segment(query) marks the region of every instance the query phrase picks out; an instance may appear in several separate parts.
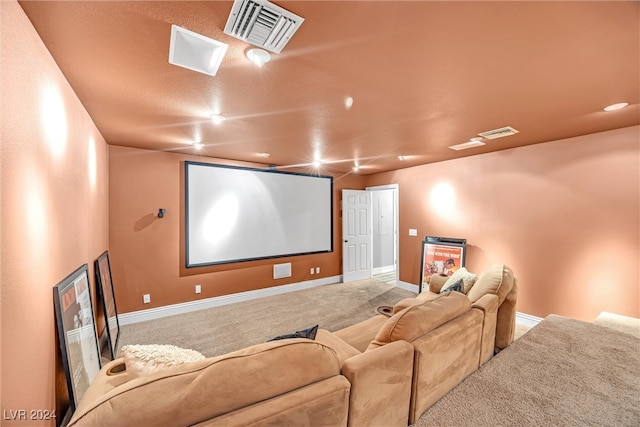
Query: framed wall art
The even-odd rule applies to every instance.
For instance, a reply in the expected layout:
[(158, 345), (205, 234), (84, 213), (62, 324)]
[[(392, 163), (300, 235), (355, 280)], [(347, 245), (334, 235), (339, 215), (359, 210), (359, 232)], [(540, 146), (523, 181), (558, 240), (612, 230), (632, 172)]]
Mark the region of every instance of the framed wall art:
[(105, 330), (107, 338), (107, 350), (102, 352), (103, 357), (112, 360), (116, 357), (120, 331), (117, 309), (112, 279), (109, 255), (107, 250), (94, 261), (97, 288), (102, 304), (105, 320)]
[(88, 273), (88, 265), (84, 264), (59, 283), (53, 288), (54, 306), (62, 360), (65, 371), (70, 403), (70, 412), (74, 411), (82, 397), (101, 368), (101, 364), (91, 298)]
[(420, 279), (420, 293), (424, 290), (428, 290), (428, 281), (431, 275), (435, 274), (450, 275), (459, 268), (465, 267), (466, 245), (466, 239), (426, 236), (422, 244), (422, 249)]

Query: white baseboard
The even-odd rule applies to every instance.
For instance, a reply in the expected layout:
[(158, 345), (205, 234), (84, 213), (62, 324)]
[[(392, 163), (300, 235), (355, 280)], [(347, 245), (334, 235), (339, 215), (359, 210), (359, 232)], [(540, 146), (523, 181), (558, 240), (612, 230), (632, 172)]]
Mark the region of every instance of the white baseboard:
[(372, 268), (372, 275), (375, 275), (382, 274), (394, 271), (396, 269), (395, 265), (389, 265), (387, 266)]
[(419, 286), (408, 282), (398, 281), (400, 280), (396, 281), (396, 286), (401, 288), (415, 293), (419, 293)]
[[(244, 292), (199, 300), (132, 312), (118, 315), (119, 324), (122, 326), (184, 313), (260, 298), (277, 295), (299, 290), (325, 285), (342, 282), (342, 276), (338, 275), (324, 278)], [(516, 322), (527, 327), (533, 327), (544, 319), (529, 314), (516, 312)], [(395, 286), (418, 294), (419, 290), (419, 286), (408, 282), (397, 281)]]
[(523, 325), (523, 326), (532, 327), (536, 326), (539, 322), (543, 320), (542, 318), (519, 312), (516, 312), (516, 323)]
[(261, 298), (319, 286), (341, 282), (343, 277), (339, 275), (295, 283), (222, 296), (193, 301), (126, 313), (118, 315), (119, 324), (122, 326), (165, 317), (229, 304)]

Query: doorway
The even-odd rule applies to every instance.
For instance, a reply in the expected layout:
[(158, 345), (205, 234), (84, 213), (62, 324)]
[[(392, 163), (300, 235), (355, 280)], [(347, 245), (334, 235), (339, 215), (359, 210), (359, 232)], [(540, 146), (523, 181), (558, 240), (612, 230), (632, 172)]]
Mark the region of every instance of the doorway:
[(399, 272), (398, 261), (398, 184), (392, 184), (383, 186), (367, 187), (366, 190), (371, 192), (372, 208), (372, 243), (371, 247), (372, 257), (371, 261), (372, 269), (372, 277), (379, 281), (395, 286), (397, 285)]
[(368, 187), (364, 190), (343, 190), (343, 282), (373, 277), (380, 281), (393, 285), (397, 285), (399, 268), (398, 261), (398, 225), (399, 221), (398, 196), (398, 184)]

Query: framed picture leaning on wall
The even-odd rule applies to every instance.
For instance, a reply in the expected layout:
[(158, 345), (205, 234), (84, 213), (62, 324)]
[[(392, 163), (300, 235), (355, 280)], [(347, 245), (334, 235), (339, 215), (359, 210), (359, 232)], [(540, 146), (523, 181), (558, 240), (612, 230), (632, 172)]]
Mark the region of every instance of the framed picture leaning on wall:
[(457, 269), (465, 266), (466, 248), (466, 239), (426, 236), (422, 244), (421, 268), (420, 277), (420, 293), (424, 290), (428, 290), (428, 283), (430, 276), (434, 274), (449, 275), (453, 274)]
[(65, 371), (70, 403), (70, 412), (74, 411), (82, 397), (101, 368), (101, 364), (91, 298), (88, 273), (88, 265), (84, 264), (56, 285), (53, 289), (54, 306), (62, 360)]
[(104, 356), (108, 359), (112, 360), (116, 357), (120, 331), (117, 309), (110, 266), (110, 260), (108, 251), (106, 251), (94, 261), (94, 267), (96, 278), (96, 287), (100, 297), (105, 318), (105, 329), (107, 334), (108, 350)]

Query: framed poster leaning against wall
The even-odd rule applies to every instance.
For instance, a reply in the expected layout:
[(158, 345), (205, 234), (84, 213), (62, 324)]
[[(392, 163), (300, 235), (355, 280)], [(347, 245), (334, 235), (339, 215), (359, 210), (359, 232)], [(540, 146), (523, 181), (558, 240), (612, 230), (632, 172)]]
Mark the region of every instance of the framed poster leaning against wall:
[(74, 411), (82, 397), (101, 368), (101, 364), (91, 298), (88, 273), (88, 265), (84, 264), (55, 286), (53, 290), (54, 306), (62, 360), (65, 371), (70, 403), (70, 412)]
[(459, 268), (465, 267), (466, 245), (466, 239), (426, 236), (422, 244), (422, 248), (420, 280), (420, 293), (424, 290), (428, 290), (428, 282), (431, 275), (435, 274), (450, 275)]

